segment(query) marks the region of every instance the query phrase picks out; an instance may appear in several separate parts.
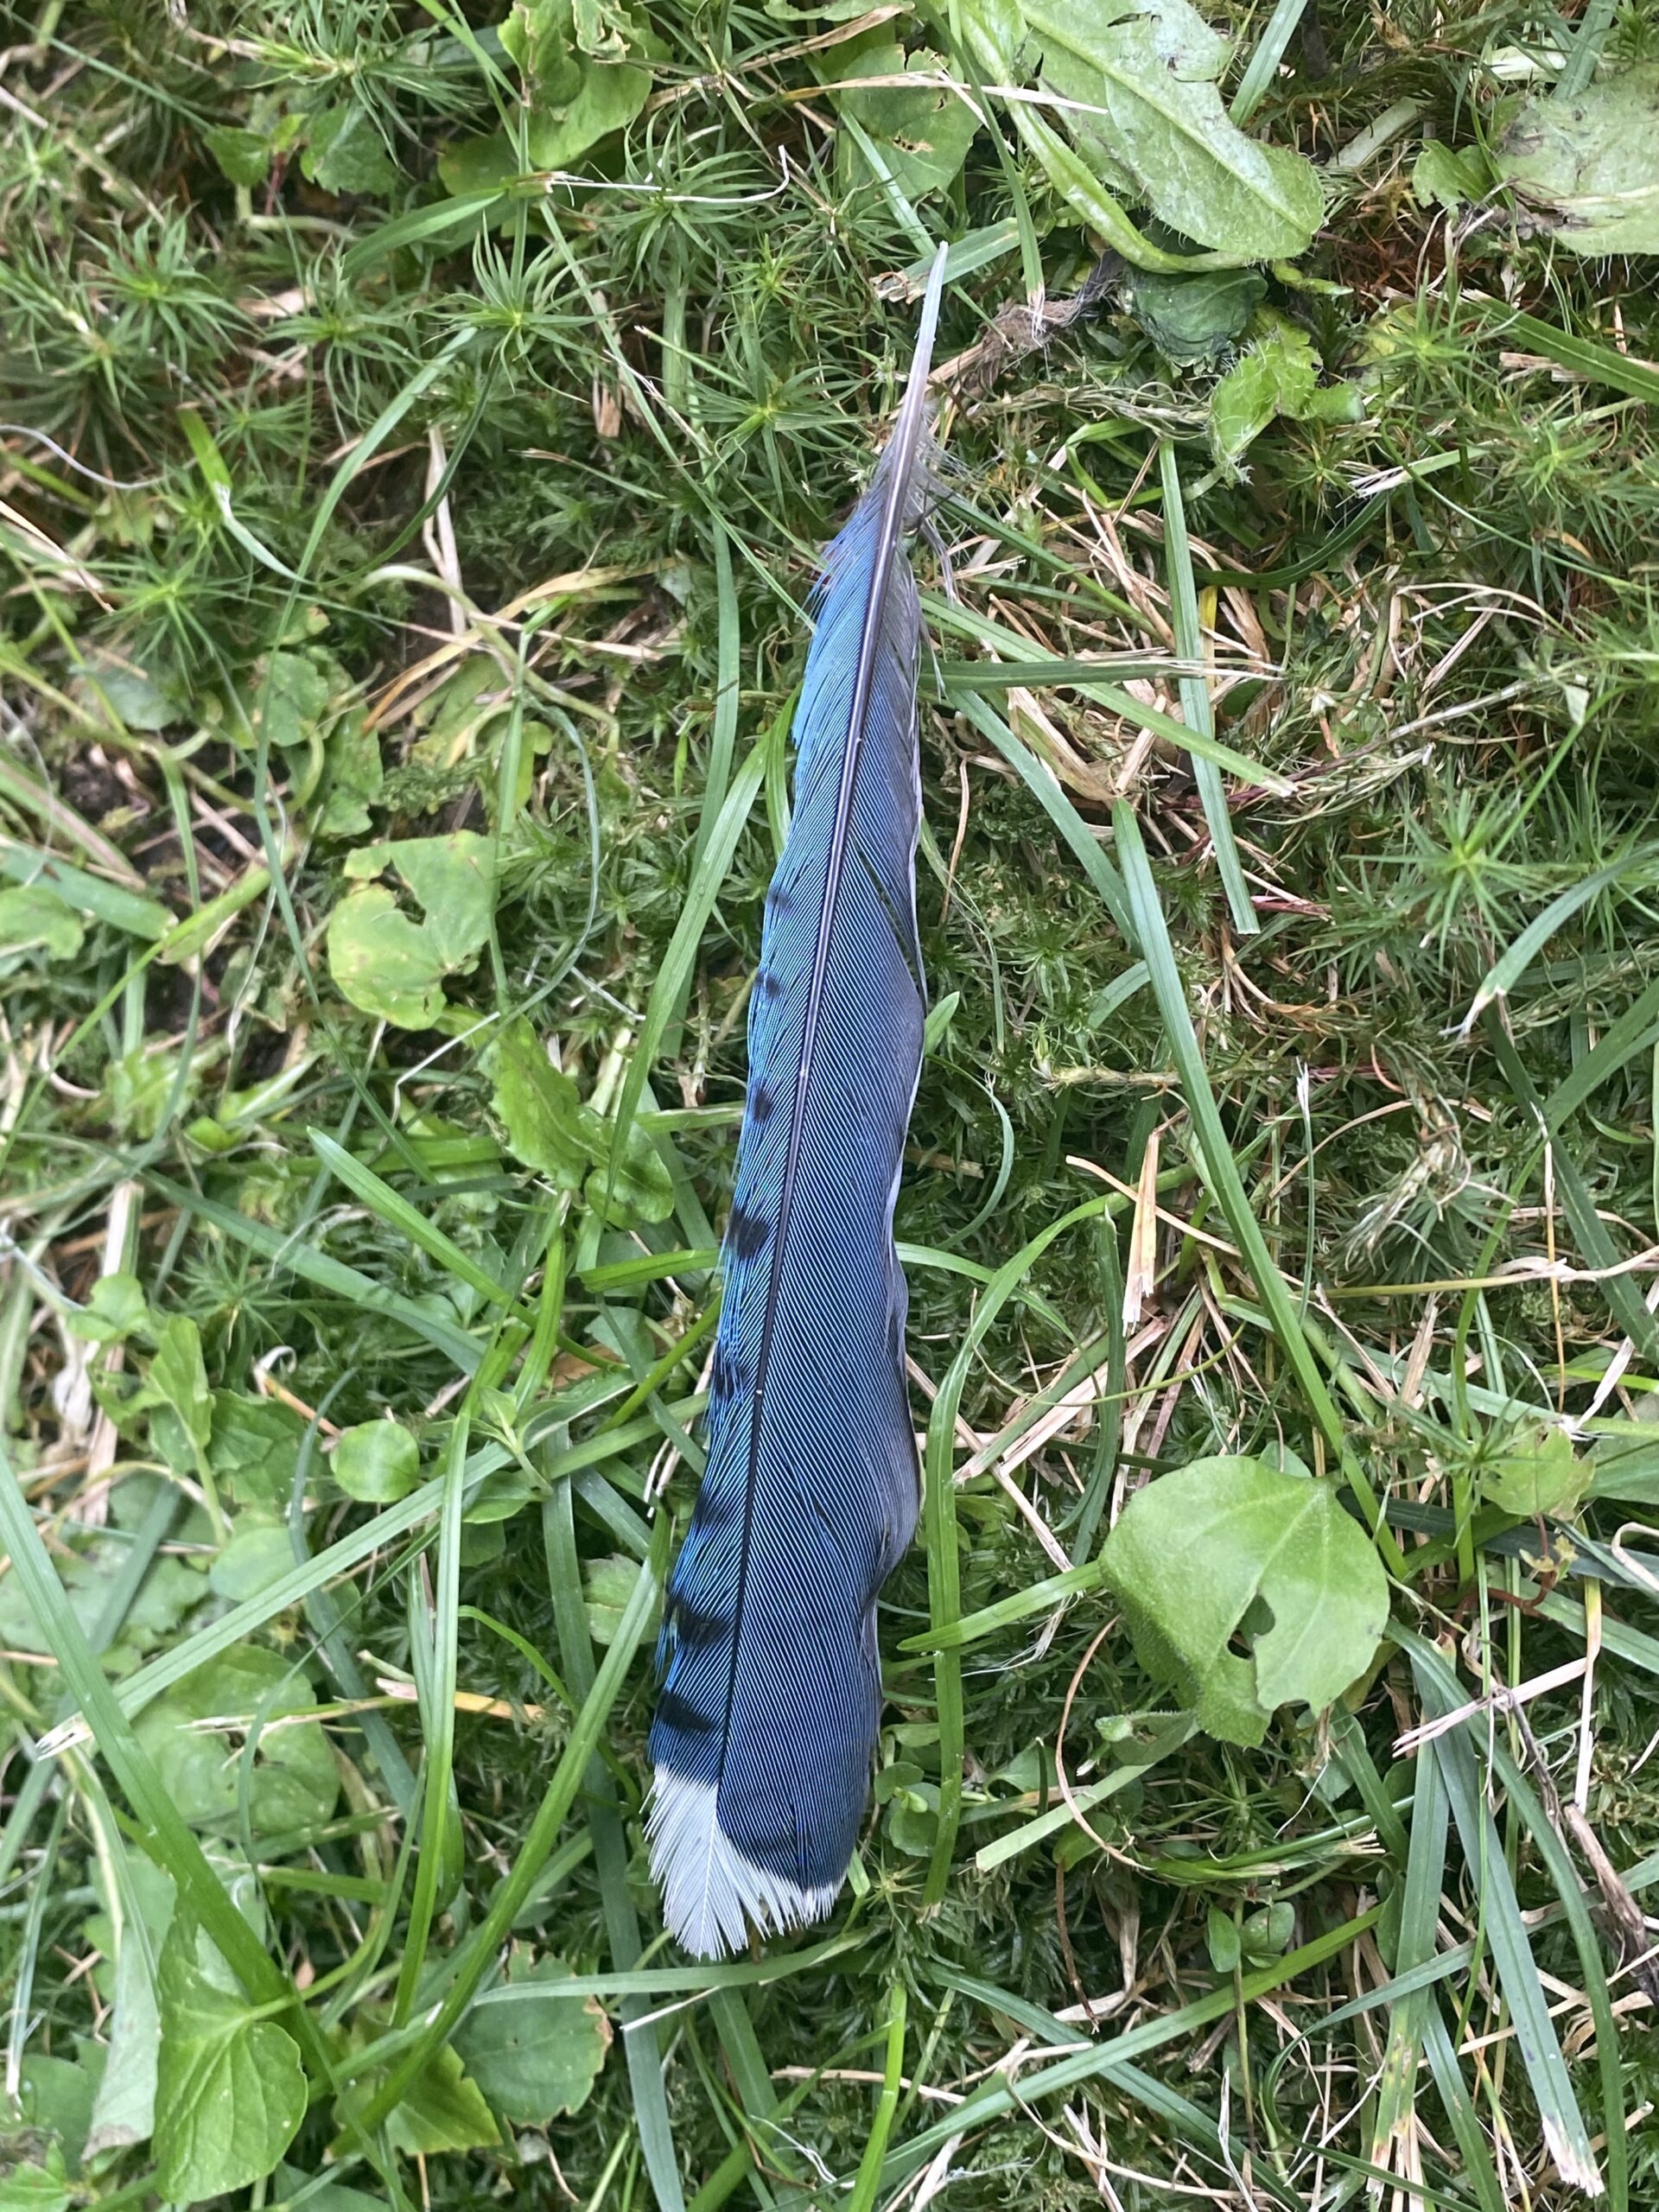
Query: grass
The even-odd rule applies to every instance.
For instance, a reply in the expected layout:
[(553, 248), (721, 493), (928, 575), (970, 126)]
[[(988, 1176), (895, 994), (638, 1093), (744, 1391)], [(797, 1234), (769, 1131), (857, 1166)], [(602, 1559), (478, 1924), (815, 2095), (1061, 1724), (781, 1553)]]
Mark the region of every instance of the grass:
[[(479, 11), (219, 0), (177, 14), (55, 0), (9, 29), (0, 132), (0, 972), (3, 977), (0, 1935), (9, 1989), (0, 2190), (21, 2205), (533, 2202), (588, 2207), (1274, 2206), (1644, 2204), (1659, 2180), (1640, 1903), (1659, 1872), (1653, 1249), (1659, 1237), (1655, 308), (1644, 264), (1578, 261), (1497, 195), (1449, 216), (1410, 188), (1423, 140), (1490, 137), (1501, 72), (1560, 36), (1558, 18), (1500, 0), (1389, 12), (1241, 7), (1227, 99), (1254, 130), (1328, 162), (1403, 101), (1410, 124), (1344, 168), (1302, 277), (1268, 294), (1357, 405), (1268, 426), (1230, 472), (1210, 439), (1219, 356), (1174, 365), (1121, 286), (1027, 349), (1027, 289), (1075, 293), (1097, 249), (1055, 183), (1049, 123), (1001, 105), (942, 191), (876, 183), (836, 105), (835, 17), (674, 4), (653, 11), (651, 102), (555, 184), (444, 191), (439, 159), (521, 117), (513, 62)], [(813, 557), (863, 480), (910, 343), (899, 275), (944, 236), (968, 242), (945, 301), (940, 416), (951, 461), (925, 574), (923, 937), (934, 1013), (899, 1217), (927, 1510), (882, 1612), (888, 1700), (871, 1823), (831, 1926), (721, 1967), (690, 1967), (662, 1936), (640, 1824), (658, 1588), (691, 1499), (764, 890), (781, 833)], [(1257, 1746), (1215, 1741), (1139, 1663), (1100, 1547), (1129, 1498), (1160, 1474), (1216, 1453), (1252, 1454), (1335, 1484), (1389, 1571), (1390, 1637), (1333, 1713), (1282, 1707)], [(504, 1057), (520, 1017), (562, 1070), (532, 1163), (509, 1143)], [(1659, 51), (1659, 18), (1645, 5), (1578, 11), (1570, 78)], [(927, 35), (982, 83), (950, 10)]]

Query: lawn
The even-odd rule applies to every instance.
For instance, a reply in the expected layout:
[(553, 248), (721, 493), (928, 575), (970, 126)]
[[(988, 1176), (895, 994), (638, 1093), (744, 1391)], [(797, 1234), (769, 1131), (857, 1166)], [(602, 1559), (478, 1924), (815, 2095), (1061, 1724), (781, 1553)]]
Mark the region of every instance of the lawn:
[[(1651, 0), (1189, 7), (1185, 0), (712, 3), (37, 0), (0, 52), (0, 1946), (6, 1996), (0, 2212), (208, 2202), (340, 2212), (524, 2201), (616, 2212), (1229, 2208), (1646, 2206), (1659, 2187), (1646, 1888), (1659, 1881), (1659, 910), (1658, 14)], [(823, 1925), (698, 1963), (664, 1934), (645, 1834), (660, 1592), (696, 1492), (766, 889), (783, 841), (817, 558), (870, 478), (937, 245), (950, 242), (933, 391), (943, 462), (921, 537), (919, 926), (931, 1013), (897, 1214), (924, 1512), (879, 1611), (886, 1696), (872, 1802), (843, 1895)]]

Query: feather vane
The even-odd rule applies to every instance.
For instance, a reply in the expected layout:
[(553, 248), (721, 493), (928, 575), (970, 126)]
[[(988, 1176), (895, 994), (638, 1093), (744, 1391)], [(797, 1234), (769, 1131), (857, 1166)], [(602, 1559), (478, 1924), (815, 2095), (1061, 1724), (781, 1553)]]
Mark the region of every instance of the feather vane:
[(797, 753), (792, 823), (766, 901), (760, 966), (749, 1013), (749, 1078), (735, 1193), (723, 1248), (725, 1292), (710, 1382), (707, 1463), (689, 1531), (670, 1581), (659, 1662), (663, 1677), (652, 1733), (652, 1853), (669, 1923), (687, 1950), (709, 1957), (741, 1947), (750, 1923), (764, 1933), (821, 1919), (839, 1893), (867, 1802), (881, 1696), (874, 1609), (880, 1589), (911, 1540), (918, 1510), (918, 1472), (904, 1370), (905, 1282), (893, 1248), (893, 1207), (921, 1059), (925, 996), (915, 916), (914, 858), (920, 811), (916, 693), (921, 611), (903, 539), (922, 511), (927, 465), (926, 385), (944, 257), (931, 276), (905, 399), (870, 488), (826, 554), (817, 597), (817, 621), (793, 732)]

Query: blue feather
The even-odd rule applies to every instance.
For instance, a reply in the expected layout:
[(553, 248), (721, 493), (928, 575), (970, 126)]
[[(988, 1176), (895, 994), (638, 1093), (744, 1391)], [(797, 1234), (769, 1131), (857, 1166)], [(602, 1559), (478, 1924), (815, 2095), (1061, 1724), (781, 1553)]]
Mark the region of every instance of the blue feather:
[(874, 1611), (878, 1592), (912, 1537), (918, 1475), (903, 1368), (906, 1287), (893, 1248), (893, 1212), (921, 1059), (925, 1002), (915, 916), (914, 860), (920, 809), (916, 695), (921, 610), (902, 540), (923, 505), (926, 466), (925, 388), (943, 274), (943, 254), (933, 267), (903, 407), (869, 491), (824, 556), (817, 624), (793, 732), (797, 754), (791, 828), (769, 892), (748, 1033), (750, 1071), (736, 1187), (723, 1253), (725, 1293), (711, 1375), (705, 1471), (687, 1536), (670, 1581), (659, 1661), (663, 1678), (652, 1733), (652, 1854), (670, 1924), (688, 1950), (706, 1957), (740, 1947), (747, 1929), (798, 1926), (829, 1912), (843, 1879), (868, 1800), (881, 1695)]

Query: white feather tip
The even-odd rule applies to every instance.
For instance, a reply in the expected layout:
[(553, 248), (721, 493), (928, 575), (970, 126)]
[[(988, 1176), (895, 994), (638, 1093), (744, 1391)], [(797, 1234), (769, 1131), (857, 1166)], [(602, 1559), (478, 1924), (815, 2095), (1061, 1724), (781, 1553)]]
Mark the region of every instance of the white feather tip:
[(717, 1789), (658, 1766), (655, 1770), (647, 1825), (652, 1872), (663, 1896), (664, 1916), (682, 1948), (699, 1958), (717, 1958), (745, 1948), (749, 1922), (762, 1935), (807, 1925), (828, 1916), (840, 1891), (841, 1882), (811, 1888), (779, 1878), (741, 1853), (720, 1827), (717, 1817)]

